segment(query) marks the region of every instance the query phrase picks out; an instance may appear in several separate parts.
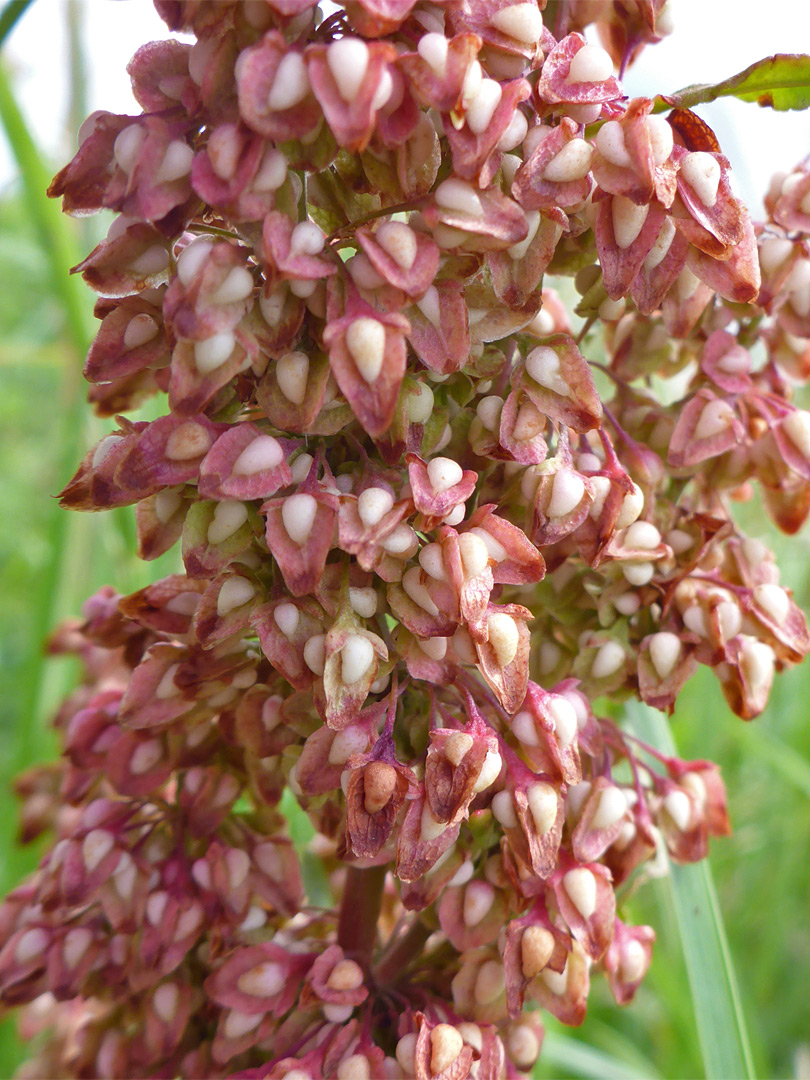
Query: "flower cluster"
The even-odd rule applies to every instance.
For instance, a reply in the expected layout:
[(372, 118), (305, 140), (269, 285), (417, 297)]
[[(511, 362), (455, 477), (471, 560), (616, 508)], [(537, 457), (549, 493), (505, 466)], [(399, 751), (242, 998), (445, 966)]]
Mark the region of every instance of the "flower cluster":
[[(125, 598), (105, 588), (51, 646), (81, 656), (88, 677), (58, 713), (62, 760), (19, 778), (25, 840), (52, 829), (57, 842), (1, 907), (0, 1001), (26, 1009), (26, 1030), (51, 1029), (29, 1075), (239, 1077), (261, 1080), (498, 1080), (527, 1073), (543, 1042), (538, 1005), (569, 1025), (583, 1021), (592, 969), (602, 968), (618, 1003), (631, 1000), (651, 961), (654, 931), (618, 917), (616, 893), (642, 865), (705, 858), (709, 837), (729, 832), (723, 785), (712, 763), (661, 757), (594, 710), (597, 699), (635, 697), (669, 711), (698, 663), (714, 670), (734, 711), (749, 719), (764, 708), (774, 674), (809, 652), (808, 628), (763, 543), (740, 534), (729, 508), (757, 482), (776, 524), (793, 533), (810, 513), (810, 415), (791, 403), (791, 386), (810, 377), (810, 171), (775, 179), (765, 225), (753, 227), (712, 131), (687, 109), (661, 116), (650, 99), (628, 100), (615, 73), (669, 29), (663, 3), (563, 4), (551, 26), (534, 0), (348, 0), (327, 18), (311, 0), (156, 0), (169, 29), (196, 35), (143, 46), (128, 67), (141, 116), (94, 114), (82, 128), (79, 152), (51, 185), (69, 213), (117, 212), (106, 238), (77, 268), (98, 295), (99, 330), (85, 363), (94, 407), (118, 426), (88, 454), (61, 496), (65, 507), (88, 511), (135, 504), (140, 556), (152, 560), (180, 542), (184, 570)], [(292, 796), (317, 831), (301, 862), (286, 829)], [(170, 411), (151, 422), (118, 415), (164, 392)], [(604, 49), (580, 33), (595, 14)]]

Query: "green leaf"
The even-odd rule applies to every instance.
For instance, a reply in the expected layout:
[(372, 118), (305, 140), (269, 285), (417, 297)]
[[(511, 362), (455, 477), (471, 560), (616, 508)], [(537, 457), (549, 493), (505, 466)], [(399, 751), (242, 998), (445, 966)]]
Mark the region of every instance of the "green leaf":
[(718, 83), (693, 85), (671, 95), (658, 95), (654, 111), (660, 112), (670, 107), (687, 108), (710, 102), (722, 97), (735, 97), (740, 100), (754, 103), (780, 111), (801, 110), (810, 107), (810, 56), (803, 54), (778, 54), (758, 61), (738, 74)]
[(550, 1075), (556, 1078), (580, 1077), (586, 1080), (657, 1080), (658, 1074), (650, 1063), (639, 1067), (571, 1036), (550, 1029), (546, 1032), (538, 1065), (543, 1066), (534, 1072), (536, 1076)]
[(5, 6), (0, 13), (0, 47), (2, 45), (15, 26), (32, 2), (32, 0), (11, 0)]
[[(712, 1080), (737, 1080), (754, 1077), (753, 1061), (735, 973), (709, 863), (705, 860), (698, 864), (680, 865), (671, 864), (670, 873), (663, 884), (670, 890), (686, 966), (698, 1037), (707, 1079)], [(668, 723), (662, 714), (639, 703), (631, 703), (627, 708), (633, 730), (649, 744), (662, 753), (673, 755), (676, 751)]]

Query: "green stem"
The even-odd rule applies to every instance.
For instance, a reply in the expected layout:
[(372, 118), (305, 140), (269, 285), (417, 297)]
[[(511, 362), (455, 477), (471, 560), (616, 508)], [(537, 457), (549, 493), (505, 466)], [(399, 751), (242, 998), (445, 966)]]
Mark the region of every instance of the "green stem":
[(0, 45), (1, 47), (19, 20), (34, 0), (10, 0), (0, 13)]

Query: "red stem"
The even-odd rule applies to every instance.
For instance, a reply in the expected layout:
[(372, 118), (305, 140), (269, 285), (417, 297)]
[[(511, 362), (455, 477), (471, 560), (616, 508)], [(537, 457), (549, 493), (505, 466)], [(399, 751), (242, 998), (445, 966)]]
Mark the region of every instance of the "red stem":
[(373, 867), (366, 869), (350, 866), (347, 871), (347, 877), (340, 911), (338, 931), (338, 942), (348, 957), (368, 968), (376, 945), (378, 924), (386, 872), (386, 867)]

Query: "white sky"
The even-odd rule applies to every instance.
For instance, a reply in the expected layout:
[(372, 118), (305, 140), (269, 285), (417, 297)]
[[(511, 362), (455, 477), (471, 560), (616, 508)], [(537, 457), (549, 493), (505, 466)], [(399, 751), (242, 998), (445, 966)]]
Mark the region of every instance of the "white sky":
[[(139, 112), (130, 93), (125, 65), (140, 44), (169, 34), (148, 0), (35, 0), (6, 43), (5, 56), (16, 76), (17, 97), (46, 151), (57, 167), (71, 156), (74, 143), (65, 128), (69, 97), (66, 33), (66, 10), (69, 3), (77, 4), (84, 23), (89, 85), (88, 112), (101, 107), (113, 112)], [(756, 60), (776, 52), (810, 52), (810, 4), (805, 0), (672, 0), (676, 30), (670, 39), (647, 49), (625, 79), (625, 89), (632, 95), (671, 92), (695, 82), (712, 82), (738, 72)], [(717, 132), (722, 148), (733, 164), (742, 195), (756, 214), (772, 171), (788, 171), (810, 151), (810, 113), (781, 113), (734, 101), (723, 101), (697, 110)], [(4, 140), (0, 139), (0, 190), (13, 180), (15, 170)]]

